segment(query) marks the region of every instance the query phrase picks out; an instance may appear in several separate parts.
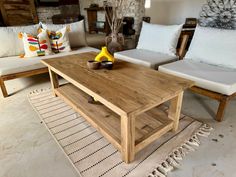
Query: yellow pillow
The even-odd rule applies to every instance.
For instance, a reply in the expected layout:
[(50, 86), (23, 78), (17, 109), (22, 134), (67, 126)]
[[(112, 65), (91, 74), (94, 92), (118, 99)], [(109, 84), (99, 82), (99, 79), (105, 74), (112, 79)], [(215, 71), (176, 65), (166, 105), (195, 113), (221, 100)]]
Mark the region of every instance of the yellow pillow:
[(30, 34), (25, 33), (21, 33), (20, 32), (19, 37), (22, 38), (24, 49), (25, 54), (24, 57), (30, 57), (43, 56), (52, 54), (52, 51), (49, 38), (46, 30), (42, 30), (37, 36), (34, 36)]

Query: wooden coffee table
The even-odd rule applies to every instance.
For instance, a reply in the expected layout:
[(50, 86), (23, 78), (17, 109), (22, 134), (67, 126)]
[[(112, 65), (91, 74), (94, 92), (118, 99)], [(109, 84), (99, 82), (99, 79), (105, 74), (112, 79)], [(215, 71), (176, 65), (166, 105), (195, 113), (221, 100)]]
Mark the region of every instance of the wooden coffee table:
[[(42, 62), (48, 67), (51, 79), (53, 90), (55, 95), (61, 98), (70, 105), (78, 112), (99, 132), (122, 153), (122, 158), (127, 164), (134, 160), (135, 154), (166, 133), (171, 130), (176, 131), (178, 127), (183, 95), (183, 91), (195, 84), (191, 81), (161, 73), (157, 71), (137, 65), (122, 61), (117, 60), (114, 66), (113, 70), (92, 70), (88, 69), (86, 64), (88, 60), (94, 59), (97, 54), (92, 52), (44, 60)], [(157, 107), (166, 101), (170, 101), (170, 106), (168, 114)], [(94, 97), (102, 104), (92, 104), (88, 103), (89, 95)], [(59, 85), (58, 79), (58, 75), (68, 81), (69, 84)]]

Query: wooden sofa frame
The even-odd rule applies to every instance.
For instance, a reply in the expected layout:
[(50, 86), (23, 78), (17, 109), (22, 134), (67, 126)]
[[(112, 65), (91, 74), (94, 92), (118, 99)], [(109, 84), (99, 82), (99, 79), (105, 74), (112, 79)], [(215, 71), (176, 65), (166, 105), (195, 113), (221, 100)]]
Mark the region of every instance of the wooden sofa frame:
[[(215, 119), (219, 122), (222, 122), (223, 120), (225, 111), (228, 104), (230, 100), (236, 97), (236, 93), (233, 94), (229, 96), (227, 95), (222, 94), (205, 89), (196, 86), (192, 86), (194, 87), (190, 88), (191, 91), (198, 94), (203, 95), (216, 100), (219, 101), (219, 104)], [(183, 59), (186, 53), (186, 48), (189, 38), (189, 37), (187, 34), (183, 36), (183, 42), (181, 43), (181, 47), (179, 51), (180, 60), (181, 59)]]
[(235, 93), (231, 95), (230, 96), (221, 94), (216, 92), (210, 91), (199, 87), (193, 86), (195, 87), (190, 88), (191, 91), (195, 93), (203, 95), (216, 100), (220, 102), (219, 103), (218, 109), (216, 115), (216, 120), (220, 122), (223, 121), (224, 114), (227, 106), (230, 100), (234, 98), (235, 96), (236, 98), (236, 93)]
[(2, 91), (3, 97), (7, 97), (9, 96), (5, 85), (5, 81), (15, 79), (17, 78), (28, 77), (35, 75), (46, 73), (48, 72), (48, 68), (46, 66), (45, 68), (37, 69), (29, 71), (23, 72), (12, 74), (1, 76), (0, 77), (0, 86)]

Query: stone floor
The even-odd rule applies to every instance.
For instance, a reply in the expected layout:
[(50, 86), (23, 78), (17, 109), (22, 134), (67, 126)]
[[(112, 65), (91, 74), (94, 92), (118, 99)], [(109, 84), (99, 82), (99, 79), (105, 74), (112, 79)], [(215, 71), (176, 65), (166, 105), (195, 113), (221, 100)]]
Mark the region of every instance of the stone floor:
[[(27, 100), (27, 94), (34, 89), (46, 88), (50, 87), (49, 79), (47, 75), (42, 75), (29, 78), (18, 79), (6, 82), (9, 93), (14, 94), (7, 98), (3, 99), (0, 93), (0, 177), (79, 177), (79, 176), (63, 153), (51, 137), (44, 126), (40, 123), (39, 119)], [(209, 124), (215, 128), (208, 140), (204, 138), (202, 144), (197, 151), (189, 154), (184, 160), (180, 169), (170, 173), (168, 177), (236, 177), (235, 167), (236, 163), (236, 108), (236, 100), (232, 101), (227, 110), (224, 122), (218, 123), (213, 120), (214, 111), (217, 107), (217, 102), (201, 96), (193, 95), (192, 93), (186, 92), (183, 105), (183, 113), (184, 113)]]

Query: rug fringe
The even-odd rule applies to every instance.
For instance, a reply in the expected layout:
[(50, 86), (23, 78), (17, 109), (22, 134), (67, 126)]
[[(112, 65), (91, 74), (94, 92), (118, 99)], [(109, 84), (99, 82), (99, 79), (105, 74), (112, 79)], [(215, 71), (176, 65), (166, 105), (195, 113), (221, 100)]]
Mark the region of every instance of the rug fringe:
[(44, 88), (42, 89), (36, 89), (30, 92), (29, 95), (33, 95), (36, 94), (34, 95), (38, 94), (49, 91), (51, 91), (51, 88)]
[(213, 128), (206, 124), (203, 124), (198, 130), (198, 131), (193, 134), (189, 140), (184, 143), (180, 146), (173, 150), (173, 152), (169, 154), (165, 161), (164, 161), (160, 164), (149, 174), (148, 173), (148, 177), (167, 177), (168, 172), (180, 167), (180, 162), (188, 153), (196, 150), (195, 148), (200, 146), (200, 141), (199, 136), (202, 137), (208, 137), (213, 129)]

